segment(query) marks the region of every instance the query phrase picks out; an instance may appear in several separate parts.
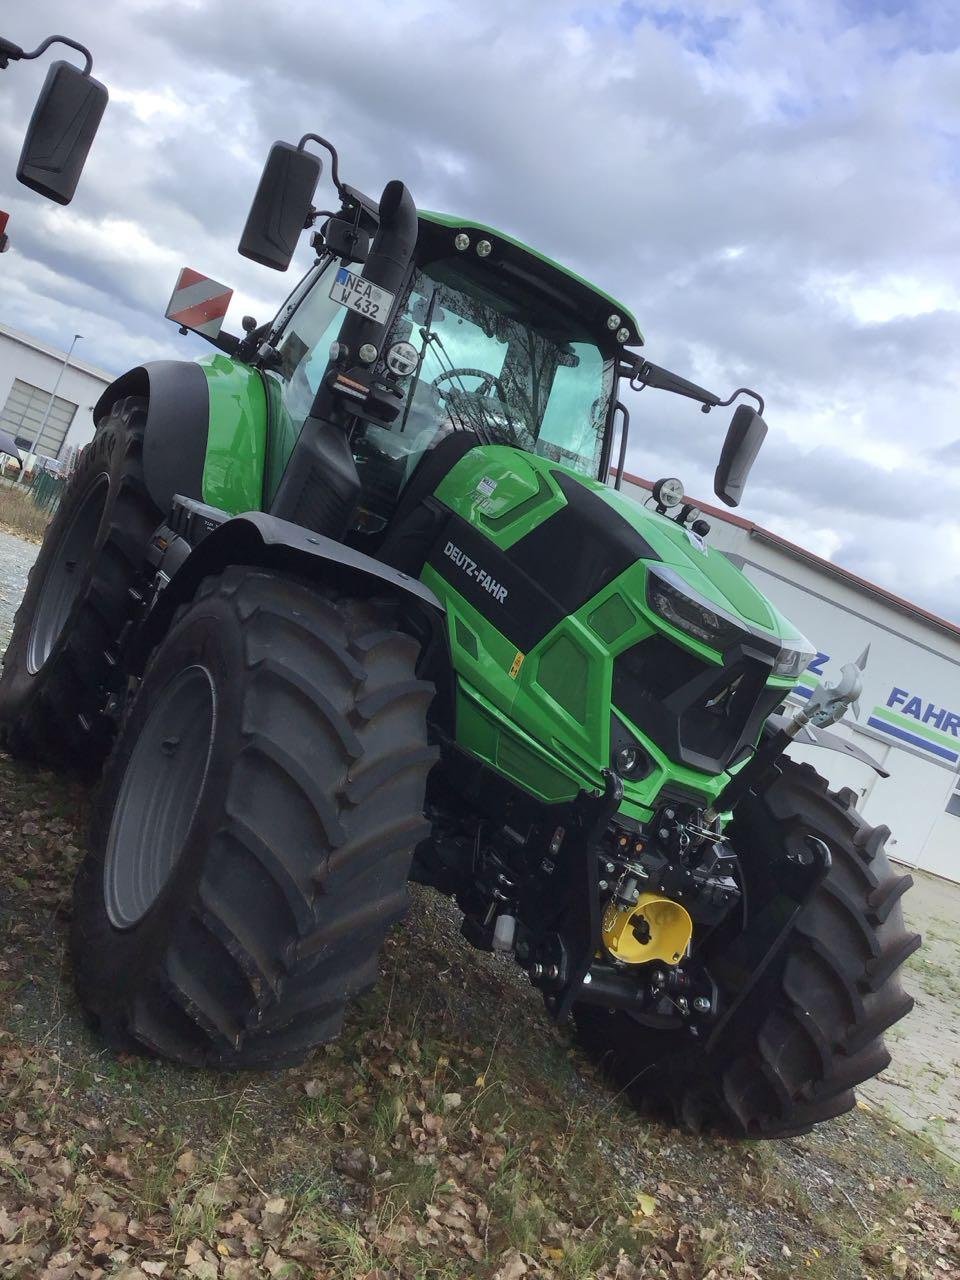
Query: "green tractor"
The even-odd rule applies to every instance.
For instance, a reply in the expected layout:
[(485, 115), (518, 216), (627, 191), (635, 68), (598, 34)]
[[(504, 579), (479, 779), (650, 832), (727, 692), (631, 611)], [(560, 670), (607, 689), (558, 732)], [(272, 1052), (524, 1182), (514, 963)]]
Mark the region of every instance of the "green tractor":
[(217, 351), (196, 362), (149, 362), (122, 375), (96, 404), (97, 435), (84, 452), (31, 573), (0, 678), (1, 740), (14, 756), (101, 777), (74, 900), (72, 954), (79, 998), (109, 1044), (211, 1068), (259, 1068), (294, 1063), (339, 1032), (348, 1002), (376, 981), (382, 941), (407, 908), (410, 879), (454, 897), (471, 944), (516, 959), (557, 1021), (571, 1018), (576, 1036), (638, 1103), (682, 1123), (758, 1138), (798, 1133), (853, 1106), (855, 1086), (889, 1064), (882, 1033), (911, 1009), (896, 972), (920, 940), (904, 929), (900, 899), (911, 880), (890, 870), (881, 829), (862, 820), (851, 791), (832, 792), (816, 771), (783, 755), (799, 727), (828, 747), (845, 745), (823, 731), (857, 696), (856, 665), (791, 721), (781, 707), (812, 655), (810, 645), (706, 537), (709, 529), (672, 479), (659, 482), (646, 509), (618, 492), (628, 436), (620, 383), (678, 392), (709, 410), (739, 399), (717, 468), (716, 493), (734, 506), (765, 432), (760, 398), (743, 388), (725, 400), (645, 360), (637, 322), (624, 304), (511, 237), (467, 219), (418, 211), (405, 185), (392, 180), (376, 202), (343, 182), (329, 142), (339, 209), (319, 214), (312, 206), (321, 167), (307, 140), (273, 147), (239, 247), (249, 258), (285, 270), (304, 226), (312, 224), (316, 261), (271, 322), (213, 338)]

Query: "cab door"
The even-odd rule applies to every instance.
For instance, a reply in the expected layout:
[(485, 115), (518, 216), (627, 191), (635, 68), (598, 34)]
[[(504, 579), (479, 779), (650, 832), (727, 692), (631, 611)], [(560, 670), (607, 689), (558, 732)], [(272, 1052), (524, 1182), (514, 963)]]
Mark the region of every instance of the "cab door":
[(278, 354), (264, 371), (269, 409), (269, 433), (266, 464), (265, 497), (268, 508), (273, 498), (287, 462), (303, 427), (328, 364), (331, 344), (337, 339), (346, 311), (329, 296), (335, 273), (334, 259), (328, 258), (318, 263), (291, 296), (277, 317), (269, 342)]

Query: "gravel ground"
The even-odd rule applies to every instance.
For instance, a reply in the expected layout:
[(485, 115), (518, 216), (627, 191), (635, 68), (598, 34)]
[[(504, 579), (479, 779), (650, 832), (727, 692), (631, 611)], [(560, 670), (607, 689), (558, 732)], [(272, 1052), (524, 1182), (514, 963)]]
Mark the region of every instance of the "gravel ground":
[(903, 905), (908, 926), (922, 934), (924, 946), (908, 960), (903, 973), (903, 984), (917, 999), (913, 1012), (887, 1034), (887, 1044), (893, 1056), (892, 1065), (880, 1076), (860, 1088), (861, 1097), (884, 1108), (892, 1118), (931, 1141), (946, 1154), (960, 1160), (960, 1022), (956, 1016), (960, 1002), (960, 885), (914, 870), (914, 887), (904, 896)]
[(27, 576), (39, 550), (38, 546), (0, 530), (0, 656), (6, 648), (12, 628), (14, 615), (26, 584)]

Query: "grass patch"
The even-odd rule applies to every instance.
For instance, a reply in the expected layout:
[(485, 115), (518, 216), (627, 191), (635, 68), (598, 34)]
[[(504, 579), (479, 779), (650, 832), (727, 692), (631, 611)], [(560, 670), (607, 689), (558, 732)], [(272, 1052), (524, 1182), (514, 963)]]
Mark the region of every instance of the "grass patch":
[(14, 485), (0, 478), (0, 529), (35, 543), (41, 543), (52, 513), (41, 510), (33, 503), (29, 488)]
[(935, 961), (925, 958), (922, 951), (916, 951), (907, 961), (907, 969), (913, 973), (922, 990), (931, 997), (954, 1004), (960, 1002), (960, 978), (955, 969)]

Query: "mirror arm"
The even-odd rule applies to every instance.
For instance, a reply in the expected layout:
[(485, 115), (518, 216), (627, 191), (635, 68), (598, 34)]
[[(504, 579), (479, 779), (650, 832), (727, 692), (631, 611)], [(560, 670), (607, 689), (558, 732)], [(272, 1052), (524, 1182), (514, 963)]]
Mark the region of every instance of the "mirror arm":
[(334, 146), (328, 140), (317, 134), (310, 132), (303, 135), (298, 144), (298, 150), (304, 150), (306, 142), (314, 141), (327, 150), (331, 157), (331, 178), (338, 193), (342, 199), (346, 198), (345, 188), (340, 180), (338, 154)]
[(0, 37), (0, 69), (6, 69), (9, 61), (30, 60), (37, 59), (52, 43), (61, 43), (82, 54), (86, 60), (83, 74), (90, 75), (93, 67), (93, 60), (90, 51), (82, 44), (70, 38), (60, 35), (52, 35), (46, 39), (33, 51), (27, 52), (18, 46)]
[(664, 390), (699, 401), (707, 413), (714, 406), (722, 403), (716, 395), (681, 377), (648, 361), (638, 359), (630, 385), (633, 390), (641, 390), (647, 386)]
[(231, 356), (236, 354), (241, 345), (241, 339), (234, 335), (222, 331), (214, 337), (180, 325), (178, 329), (178, 333), (185, 336), (191, 333), (209, 343), (219, 350)]
[(242, 340), (235, 335), (222, 331), (214, 338), (205, 339), (210, 342), (219, 350), (230, 356), (235, 356)]
[[(760, 394), (751, 389), (745, 387), (741, 387), (734, 391), (727, 400), (718, 401), (713, 402), (715, 407), (728, 407), (741, 395), (749, 396), (757, 402), (758, 408), (758, 412), (762, 417), (764, 410), (764, 401)], [(704, 412), (709, 411), (709, 406), (704, 406)]]
[(756, 400), (760, 416), (764, 411), (764, 400), (756, 391), (745, 387), (738, 388), (725, 400), (687, 380), (638, 356), (633, 366), (624, 361), (620, 367), (620, 376), (629, 376), (631, 389), (639, 391), (647, 387), (665, 390), (691, 398), (700, 402), (702, 412), (709, 413), (713, 407), (729, 407), (741, 394)]

